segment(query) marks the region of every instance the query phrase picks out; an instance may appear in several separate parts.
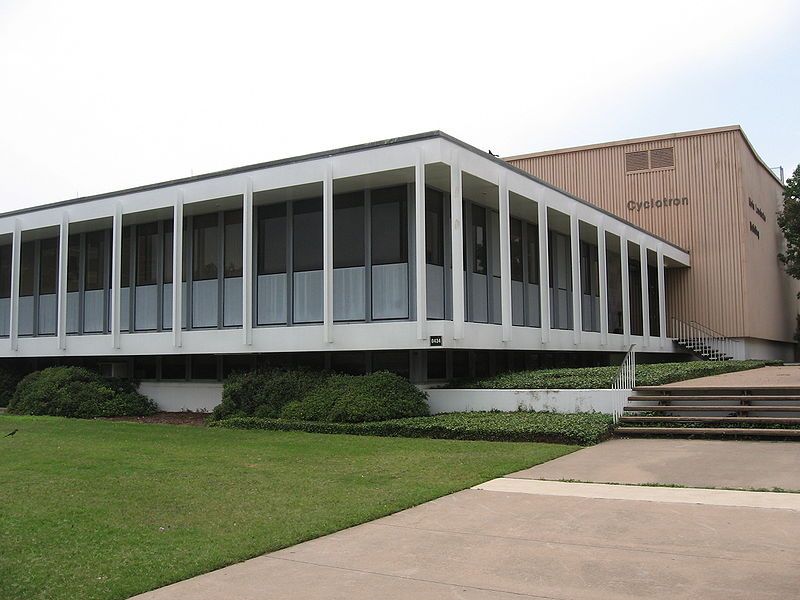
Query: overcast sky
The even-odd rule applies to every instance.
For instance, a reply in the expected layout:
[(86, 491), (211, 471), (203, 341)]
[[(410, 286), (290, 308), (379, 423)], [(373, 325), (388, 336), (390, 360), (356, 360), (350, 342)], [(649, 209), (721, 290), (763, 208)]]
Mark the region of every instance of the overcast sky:
[(260, 2), (220, 1), (0, 0), (0, 210), (8, 210), (284, 157), (435, 129), (501, 155), (739, 123), (769, 166), (783, 165), (789, 174), (800, 161), (800, 4), (791, 0), (630, 2), (415, 2)]

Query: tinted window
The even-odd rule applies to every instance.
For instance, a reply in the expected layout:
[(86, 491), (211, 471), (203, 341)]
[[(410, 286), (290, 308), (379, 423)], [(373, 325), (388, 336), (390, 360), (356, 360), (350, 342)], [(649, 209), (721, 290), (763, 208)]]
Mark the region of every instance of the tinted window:
[(11, 278), (11, 269), (12, 249), (12, 245), (0, 246), (0, 298), (10, 298)]
[(314, 198), (293, 202), (293, 266), (295, 272), (318, 270), (323, 269), (323, 229), (322, 198)]
[(67, 292), (73, 292), (79, 291), (80, 247), (80, 235), (70, 235), (68, 239), (68, 253), (67, 276)]
[(241, 277), (243, 272), (243, 214), (242, 210), (227, 211), (224, 215), (225, 228), (224, 231), (224, 259), (225, 269), (224, 273), (225, 277)]
[(172, 283), (173, 279), (173, 256), (174, 250), (173, 246), (174, 234), (174, 220), (169, 220), (164, 222), (163, 229), (164, 234), (163, 235), (163, 283)]
[(534, 284), (539, 284), (539, 268), (538, 229), (537, 225), (527, 224), (527, 238), (528, 282)]
[(55, 294), (57, 290), (58, 274), (58, 237), (40, 241), (40, 283), (39, 294)]
[(128, 287), (130, 284), (130, 270), (131, 248), (131, 227), (123, 227), (122, 234), (121, 261), (121, 268), (120, 272), (121, 282), (121, 287)]
[(523, 252), (522, 229), (522, 222), (513, 218), (510, 223), (510, 244), (511, 274), (512, 280), (519, 281), (523, 281)]
[(362, 191), (350, 194), (338, 195), (334, 197), (334, 219), (333, 223), (334, 231), (333, 241), (334, 245), (334, 268), (340, 268), (364, 266), (365, 262), (365, 239), (364, 196)]
[(153, 285), (157, 283), (158, 253), (158, 226), (156, 222), (144, 225), (140, 225), (136, 227), (137, 239), (137, 243), (136, 252), (137, 256), (136, 265), (136, 286)]
[(107, 259), (105, 249), (105, 233), (101, 231), (86, 234), (85, 239), (85, 250), (86, 254), (85, 263), (85, 290), (98, 290), (104, 288), (104, 265)]
[(285, 203), (261, 206), (258, 211), (258, 275), (286, 273), (287, 227), (287, 207)]
[(193, 280), (199, 280), (215, 279), (218, 274), (218, 219), (216, 213), (194, 217), (193, 224), (193, 246), (192, 250), (193, 262)]
[(443, 193), (429, 188), (426, 191), (426, 214), (425, 218), (426, 240), (426, 262), (429, 264), (444, 266), (444, 202)]
[(371, 195), (371, 229), (372, 263), (376, 265), (407, 262), (407, 209), (406, 186), (374, 190)]
[(19, 283), (20, 291), (20, 296), (28, 296), (33, 295), (34, 281), (34, 266), (35, 242), (31, 241), (21, 244), (20, 271), (20, 279)]
[(486, 228), (486, 212), (484, 208), (473, 204), (472, 209), (472, 226), (473, 258), (472, 265), (474, 273), (481, 274), (486, 274), (487, 270)]

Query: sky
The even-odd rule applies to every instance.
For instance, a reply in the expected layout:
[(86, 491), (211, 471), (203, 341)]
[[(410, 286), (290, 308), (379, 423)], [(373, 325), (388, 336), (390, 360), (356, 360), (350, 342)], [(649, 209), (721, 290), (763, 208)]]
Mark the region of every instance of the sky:
[(782, 165), (789, 175), (800, 162), (800, 5), (794, 0), (630, 2), (502, 2), (498, 1), (306, 2), (181, 1), (0, 0), (0, 212), (280, 158), (437, 129), (501, 156), (670, 132), (740, 124), (768, 166)]

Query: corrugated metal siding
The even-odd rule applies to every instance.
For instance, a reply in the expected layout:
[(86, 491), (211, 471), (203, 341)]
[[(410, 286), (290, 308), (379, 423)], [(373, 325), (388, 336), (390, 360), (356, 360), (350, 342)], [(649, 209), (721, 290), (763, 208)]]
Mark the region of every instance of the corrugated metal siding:
[[(737, 130), (712, 133), (516, 159), (511, 163), (690, 251), (693, 266), (683, 272), (672, 271), (668, 273), (667, 307), (669, 316), (696, 321), (730, 336), (750, 336), (789, 340), (785, 334), (778, 337), (770, 306), (759, 312), (747, 307), (745, 270), (749, 231), (749, 221), (743, 218), (740, 185), (740, 161), (750, 165), (753, 172), (761, 170), (764, 176), (758, 186), (774, 191), (777, 187), (748, 151), (737, 153), (737, 147), (745, 141)], [(625, 173), (625, 153), (656, 149), (674, 147), (675, 168)], [(688, 205), (684, 205), (636, 210), (638, 202), (688, 198)], [(774, 262), (761, 257), (746, 264), (751, 271), (775, 270)], [(778, 277), (757, 294), (775, 294)], [(776, 307), (779, 322), (785, 322), (786, 307)]]

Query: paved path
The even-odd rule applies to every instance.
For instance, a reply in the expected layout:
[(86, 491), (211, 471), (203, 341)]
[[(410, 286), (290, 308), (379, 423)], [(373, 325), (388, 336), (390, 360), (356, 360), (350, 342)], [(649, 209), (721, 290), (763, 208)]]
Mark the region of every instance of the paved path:
[(800, 366), (793, 365), (791, 366), (771, 366), (755, 369), (705, 377), (682, 381), (666, 385), (681, 387), (686, 386), (739, 387), (757, 386), (776, 387), (800, 387)]
[[(620, 599), (783, 599), (797, 597), (800, 581), (800, 495), (537, 481), (516, 473), (375, 521), (244, 562), (139, 596), (140, 600), (410, 599), (517, 600), (527, 598), (558, 600)], [(780, 450), (766, 455), (743, 442), (719, 442), (747, 463), (779, 459)], [(547, 463), (543, 468), (606, 447), (608, 443)], [(633, 445), (650, 440), (619, 440), (630, 447), (629, 455), (642, 455)], [(760, 465), (763, 471), (782, 470), (788, 457), (774, 467), (768, 463)], [(668, 452), (661, 446), (647, 449), (651, 455)], [(702, 456), (704, 448), (698, 446), (687, 457)], [(560, 474), (570, 474), (571, 465), (562, 462)], [(775, 443), (791, 458), (793, 449)]]

